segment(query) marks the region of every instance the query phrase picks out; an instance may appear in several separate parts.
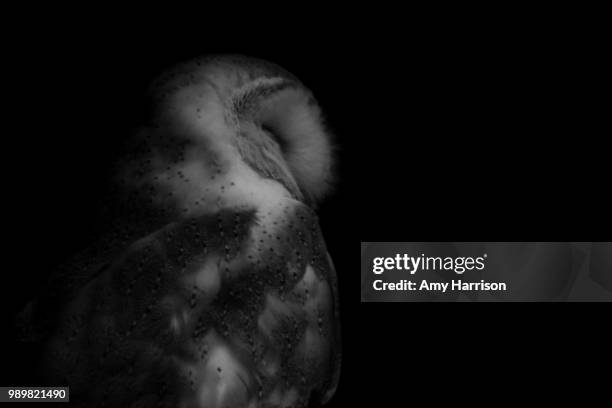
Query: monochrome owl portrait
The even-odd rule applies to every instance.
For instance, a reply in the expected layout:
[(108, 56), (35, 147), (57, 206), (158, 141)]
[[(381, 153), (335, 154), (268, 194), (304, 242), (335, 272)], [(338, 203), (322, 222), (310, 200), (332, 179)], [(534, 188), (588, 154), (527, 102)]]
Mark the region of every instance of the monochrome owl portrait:
[(104, 227), (91, 246), (52, 273), (44, 295), (30, 302), (20, 317), (24, 340), (40, 345), (40, 366), (35, 368), (47, 386), (70, 386), (70, 404), (82, 407), (307, 407), (324, 405), (333, 395), (339, 379), (341, 354), (337, 278), (314, 210), (334, 185), (333, 141), (313, 94), (296, 77), (271, 63), (240, 56), (211, 56), (182, 63), (160, 76), (150, 87), (147, 120), (129, 138), (112, 166), (112, 186), (99, 213)]

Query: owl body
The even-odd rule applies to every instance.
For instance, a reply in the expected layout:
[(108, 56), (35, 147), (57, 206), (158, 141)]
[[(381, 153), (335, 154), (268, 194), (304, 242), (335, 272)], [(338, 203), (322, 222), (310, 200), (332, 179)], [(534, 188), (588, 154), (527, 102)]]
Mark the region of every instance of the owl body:
[(259, 61), (236, 57), (217, 57), (185, 63), (159, 79), (152, 88), (153, 116), (128, 143), (117, 166), (105, 214), (109, 228), (93, 246), (60, 273), (48, 297), (30, 306), (32, 321), (45, 321), (41, 370), (48, 383), (71, 386), (71, 401), (78, 406), (163, 407), (313, 407), (330, 399), (339, 376), (340, 348), (336, 276), (313, 207), (329, 187), (331, 176), (331, 146), (319, 110), (310, 92), (281, 68)]

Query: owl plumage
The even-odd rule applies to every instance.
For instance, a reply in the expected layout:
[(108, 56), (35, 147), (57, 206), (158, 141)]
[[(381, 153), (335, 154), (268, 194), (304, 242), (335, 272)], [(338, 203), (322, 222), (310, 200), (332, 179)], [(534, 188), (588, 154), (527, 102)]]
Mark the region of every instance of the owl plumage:
[(104, 213), (106, 227), (95, 244), (52, 276), (47, 294), (30, 304), (22, 316), (31, 338), (43, 345), (41, 372), (48, 384), (69, 385), (74, 406), (161, 407), (314, 407), (329, 400), (337, 385), (340, 363), (340, 347), (336, 275), (313, 209), (332, 183), (332, 146), (318, 107), (312, 95), (295, 77), (273, 64), (243, 57), (228, 56), (199, 59), (178, 66), (158, 79), (151, 88), (152, 116), (129, 140), (117, 164)]

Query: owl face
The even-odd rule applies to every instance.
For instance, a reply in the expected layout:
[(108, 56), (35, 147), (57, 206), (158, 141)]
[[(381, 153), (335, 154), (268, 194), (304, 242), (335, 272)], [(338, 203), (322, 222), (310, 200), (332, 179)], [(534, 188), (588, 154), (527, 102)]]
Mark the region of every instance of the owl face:
[(252, 208), (264, 214), (281, 204), (296, 201), (312, 206), (326, 193), (332, 180), (330, 135), (324, 129), (320, 111), (310, 92), (289, 74), (277, 67), (251, 60), (230, 58), (212, 59), (184, 64), (157, 81), (151, 92), (155, 107), (153, 120), (137, 134), (133, 143), (138, 149), (124, 165), (119, 174), (125, 191), (147, 191), (154, 205), (166, 208), (177, 216), (189, 216), (214, 212), (221, 208)]

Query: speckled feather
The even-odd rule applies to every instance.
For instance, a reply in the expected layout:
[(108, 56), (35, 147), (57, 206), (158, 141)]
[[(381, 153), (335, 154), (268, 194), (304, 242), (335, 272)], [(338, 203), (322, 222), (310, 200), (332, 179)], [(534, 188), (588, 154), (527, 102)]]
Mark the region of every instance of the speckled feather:
[[(49, 289), (21, 315), (30, 338), (44, 345), (42, 375), (52, 384), (70, 384), (72, 406), (101, 407), (302, 407), (318, 405), (332, 397), (339, 378), (340, 350), (336, 275), (311, 205), (322, 193), (310, 191), (308, 185), (325, 185), (329, 179), (330, 144), (311, 95), (294, 77), (274, 65), (238, 57), (217, 57), (186, 63), (160, 79), (152, 89), (158, 108), (152, 121), (134, 135), (116, 169), (115, 184), (106, 209), (107, 227), (96, 243), (51, 277)], [(312, 138), (316, 147), (307, 160), (322, 154), (320, 170), (306, 174), (296, 172), (287, 150), (295, 142), (303, 152), (302, 138)], [(265, 121), (287, 120), (274, 115), (277, 110), (291, 121), (296, 111), (304, 125), (291, 123), (264, 129)], [(276, 103), (297, 104), (290, 112)]]

